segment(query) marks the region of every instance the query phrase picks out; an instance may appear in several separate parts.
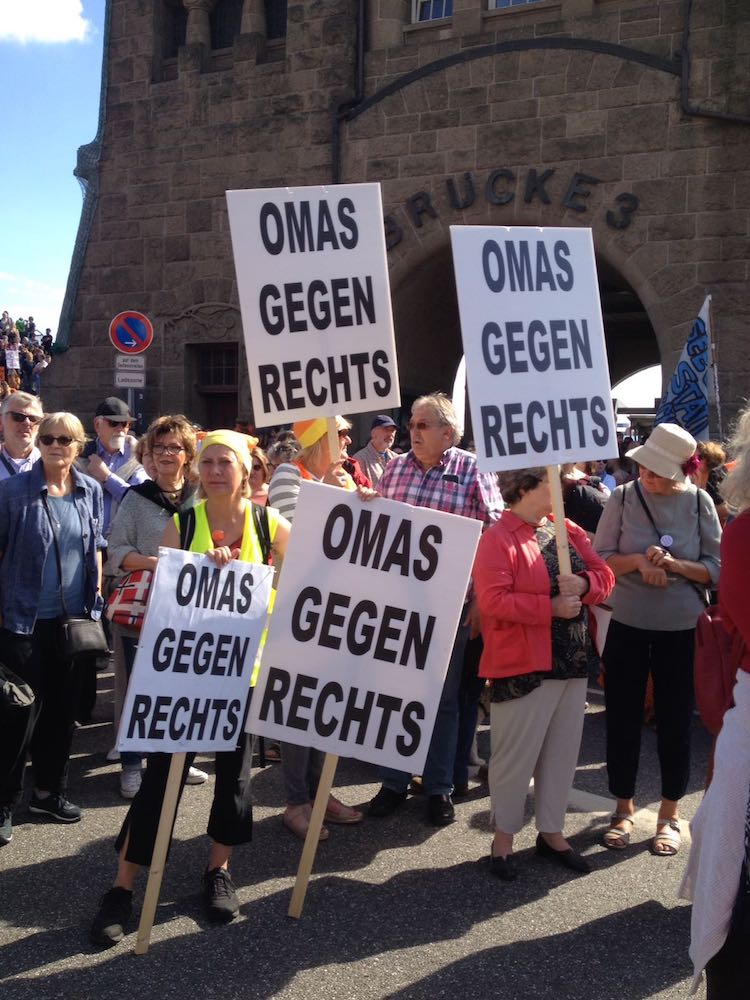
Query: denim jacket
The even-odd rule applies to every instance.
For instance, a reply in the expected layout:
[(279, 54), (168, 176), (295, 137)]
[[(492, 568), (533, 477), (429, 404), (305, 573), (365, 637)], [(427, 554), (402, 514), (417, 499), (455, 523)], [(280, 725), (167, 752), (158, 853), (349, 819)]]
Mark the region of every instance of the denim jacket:
[[(48, 552), (54, 551), (52, 530), (42, 498), (48, 491), (43, 465), (40, 460), (29, 472), (19, 474), (0, 482), (0, 550), (3, 554), (0, 563), (0, 605), (4, 628), (17, 634), (30, 635), (35, 627), (44, 565)], [(97, 552), (107, 544), (102, 534), (103, 514), (103, 496), (100, 484), (78, 471), (74, 465), (72, 469), (74, 502), (80, 516), (86, 565), (86, 582), (85, 605), (92, 618), (100, 619), (104, 601), (97, 592)]]

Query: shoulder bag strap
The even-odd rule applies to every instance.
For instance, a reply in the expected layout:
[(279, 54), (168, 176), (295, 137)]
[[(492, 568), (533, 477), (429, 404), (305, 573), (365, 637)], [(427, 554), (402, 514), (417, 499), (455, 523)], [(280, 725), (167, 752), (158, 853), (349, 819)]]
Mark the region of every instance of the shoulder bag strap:
[(50, 524), (58, 569), (60, 584), (60, 596), (63, 614), (67, 618), (68, 613), (65, 605), (61, 558), (54, 522), (48, 505), (46, 492), (42, 492), (42, 501)]
[(8, 472), (10, 476), (16, 475), (18, 471), (14, 465), (8, 460), (4, 452), (5, 451), (0, 451), (0, 459)]
[(179, 522), (180, 540), (180, 548), (184, 550), (189, 550), (191, 544), (195, 533), (196, 525), (196, 518), (195, 509), (191, 507), (178, 513)]
[(634, 484), (634, 488), (638, 498), (655, 532), (660, 543), (661, 543), (661, 534), (655, 522), (652, 514), (644, 498), (638, 481), (636, 480)]
[(260, 545), (264, 564), (268, 564), (271, 552), (272, 545), (270, 535), (267, 507), (252, 503), (252, 511), (255, 529)]

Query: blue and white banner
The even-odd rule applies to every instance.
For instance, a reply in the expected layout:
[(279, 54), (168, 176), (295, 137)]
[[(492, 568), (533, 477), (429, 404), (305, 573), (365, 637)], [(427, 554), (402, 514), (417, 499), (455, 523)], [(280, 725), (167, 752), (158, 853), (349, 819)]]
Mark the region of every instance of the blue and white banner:
[(685, 429), (698, 440), (709, 440), (710, 339), (711, 335), (709, 309), (711, 297), (707, 296), (690, 332), (688, 339), (656, 413), (654, 424), (673, 423)]

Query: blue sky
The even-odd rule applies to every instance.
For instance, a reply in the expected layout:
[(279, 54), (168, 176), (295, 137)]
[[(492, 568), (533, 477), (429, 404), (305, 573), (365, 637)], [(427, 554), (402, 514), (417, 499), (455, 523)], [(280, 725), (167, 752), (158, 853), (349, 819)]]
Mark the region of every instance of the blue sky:
[(82, 189), (73, 174), (78, 146), (93, 140), (97, 130), (105, 1), (101, 0), (0, 0), (0, 62), (3, 68), (2, 118), (4, 151), (0, 159), (2, 240), (0, 244), (0, 310), (7, 309), (13, 317), (33, 315), (38, 327), (56, 330), (82, 204)]

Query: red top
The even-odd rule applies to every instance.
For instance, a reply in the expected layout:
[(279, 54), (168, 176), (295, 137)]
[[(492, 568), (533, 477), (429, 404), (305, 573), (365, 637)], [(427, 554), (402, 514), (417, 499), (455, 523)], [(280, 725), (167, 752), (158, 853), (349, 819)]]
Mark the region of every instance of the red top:
[(721, 572), (719, 584), (719, 601), (723, 622), (731, 635), (740, 634), (745, 645), (739, 665), (740, 669), (750, 673), (750, 510), (746, 510), (726, 526), (721, 543)]
[[(506, 510), (498, 521), (484, 533), (480, 541), (472, 575), (481, 612), (484, 647), (479, 671), (481, 677), (499, 678), (552, 669), (550, 577), (532, 526)], [(596, 604), (606, 599), (614, 587), (615, 579), (611, 570), (593, 548), (585, 531), (571, 521), (566, 520), (569, 541), (584, 561), (590, 585), (588, 592), (580, 599), (586, 604)]]

